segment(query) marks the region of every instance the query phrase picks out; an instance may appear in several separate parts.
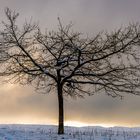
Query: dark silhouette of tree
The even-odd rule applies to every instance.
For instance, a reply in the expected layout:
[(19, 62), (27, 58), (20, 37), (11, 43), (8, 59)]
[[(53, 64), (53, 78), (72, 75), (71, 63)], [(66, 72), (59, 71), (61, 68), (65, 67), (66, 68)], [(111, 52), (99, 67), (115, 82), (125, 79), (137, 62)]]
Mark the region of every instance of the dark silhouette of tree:
[(92, 38), (82, 37), (80, 33), (72, 31), (70, 24), (66, 26), (62, 25), (59, 19), (58, 20), (59, 22), (58, 31), (54, 31), (42, 33), (40, 29), (36, 24), (26, 23), (20, 29), (16, 23), (18, 15), (17, 13), (13, 12), (7, 8), (5, 11), (8, 22), (3, 22), (4, 27), (0, 32), (0, 50), (1, 76), (8, 76), (14, 83), (27, 84), (35, 84), (36, 89), (45, 91), (47, 93), (55, 91), (58, 97), (59, 117), (59, 123), (58, 134), (64, 134), (64, 117), (63, 100), (64, 96), (70, 96), (74, 98), (79, 97), (83, 97), (86, 95), (92, 95), (97, 92), (103, 92), (110, 96), (114, 97), (118, 97), (122, 98), (125, 94), (129, 94), (138, 95), (140, 94), (140, 52), (140, 28), (139, 24), (129, 24), (129, 26), (125, 28), (121, 28), (117, 30), (110, 33), (100, 33), (96, 36)]

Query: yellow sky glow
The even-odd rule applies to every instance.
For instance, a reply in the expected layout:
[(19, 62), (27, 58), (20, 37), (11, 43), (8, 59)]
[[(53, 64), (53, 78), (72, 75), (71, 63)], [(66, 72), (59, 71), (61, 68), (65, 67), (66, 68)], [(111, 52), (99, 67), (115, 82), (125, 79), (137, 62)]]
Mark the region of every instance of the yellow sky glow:
[[(139, 99), (133, 96), (129, 97), (122, 101), (115, 99), (110, 98), (103, 95), (98, 96), (86, 97), (83, 101), (82, 99), (78, 100), (74, 100), (70, 99), (65, 100), (65, 126), (75, 126), (79, 127), (88, 126), (101, 126), (105, 127), (122, 126), (127, 126), (131, 127), (140, 126), (140, 121), (139, 114), (140, 116), (139, 108), (140, 102), (139, 104)], [(45, 95), (36, 93), (33, 88), (29, 87), (10, 84), (1, 85), (0, 92), (0, 96), (1, 100), (0, 105), (0, 124), (31, 124), (58, 125), (58, 109), (57, 98), (56, 94)], [(131, 105), (130, 102), (134, 102)]]
[(115, 125), (107, 124), (90, 124), (77, 121), (66, 121), (65, 124), (65, 126), (72, 126), (81, 127), (92, 126), (96, 126), (109, 127), (113, 127)]

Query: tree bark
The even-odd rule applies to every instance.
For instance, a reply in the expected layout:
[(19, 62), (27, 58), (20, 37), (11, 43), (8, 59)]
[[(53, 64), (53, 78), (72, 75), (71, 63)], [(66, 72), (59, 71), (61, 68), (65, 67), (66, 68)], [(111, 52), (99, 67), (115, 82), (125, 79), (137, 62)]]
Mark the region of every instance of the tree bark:
[(58, 85), (57, 89), (58, 87), (58, 97), (59, 111), (59, 119), (58, 130), (58, 134), (64, 134), (64, 111), (63, 98), (62, 86)]

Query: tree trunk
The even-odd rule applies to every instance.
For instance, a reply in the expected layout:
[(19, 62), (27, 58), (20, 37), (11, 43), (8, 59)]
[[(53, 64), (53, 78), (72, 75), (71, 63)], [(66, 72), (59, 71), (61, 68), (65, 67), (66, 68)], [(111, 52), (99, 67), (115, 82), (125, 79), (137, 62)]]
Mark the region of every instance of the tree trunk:
[(58, 134), (64, 134), (64, 112), (63, 99), (62, 86), (58, 86), (57, 89), (58, 87), (58, 97), (59, 111), (59, 119), (58, 130)]

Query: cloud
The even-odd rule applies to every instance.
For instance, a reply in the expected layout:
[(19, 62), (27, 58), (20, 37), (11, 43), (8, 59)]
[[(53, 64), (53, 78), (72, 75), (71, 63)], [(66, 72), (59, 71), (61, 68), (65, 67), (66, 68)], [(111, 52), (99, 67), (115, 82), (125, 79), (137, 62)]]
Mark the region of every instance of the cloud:
[[(86, 34), (93, 35), (99, 31), (106, 30), (110, 30), (118, 28), (122, 25), (126, 25), (130, 22), (140, 21), (139, 12), (140, 14), (140, 7), (139, 9), (140, 1), (138, 0), (119, 0), (67, 0), (27, 0), (0, 0), (1, 5), (0, 12), (0, 21), (6, 18), (3, 11), (5, 7), (9, 7), (14, 10), (20, 13), (19, 22), (17, 23), (21, 24), (27, 19), (33, 18), (33, 20), (38, 21), (42, 29), (46, 28), (51, 29), (56, 29), (58, 24), (57, 17), (59, 16), (64, 24), (68, 24), (71, 20), (74, 24), (74, 29), (78, 31), (82, 32)], [(74, 100), (70, 99), (65, 99), (65, 120), (73, 120), (81, 121), (87, 123), (103, 123), (121, 125), (136, 125), (140, 124), (140, 112), (139, 108), (140, 104), (140, 97), (136, 96), (128, 96), (123, 100), (113, 99), (102, 94), (97, 95), (83, 99)], [(36, 94), (32, 87), (24, 87), (16, 85), (11, 85), (8, 84), (0, 86), (0, 111), (1, 115), (0, 122), (10, 122), (14, 123), (19, 122), (27, 122), (42, 123), (57, 122), (58, 114), (57, 101), (57, 97), (55, 93), (48, 95)]]

